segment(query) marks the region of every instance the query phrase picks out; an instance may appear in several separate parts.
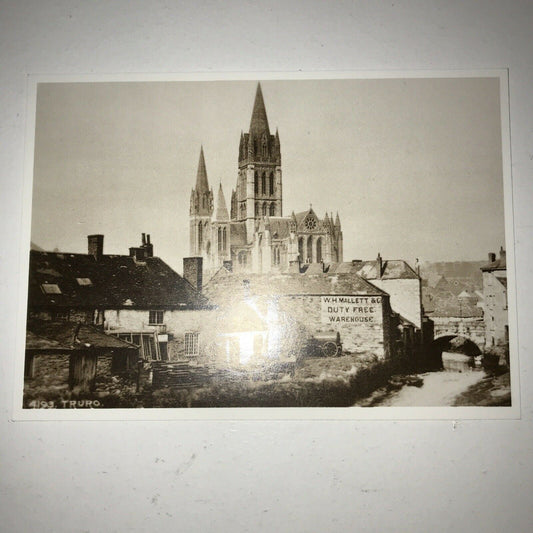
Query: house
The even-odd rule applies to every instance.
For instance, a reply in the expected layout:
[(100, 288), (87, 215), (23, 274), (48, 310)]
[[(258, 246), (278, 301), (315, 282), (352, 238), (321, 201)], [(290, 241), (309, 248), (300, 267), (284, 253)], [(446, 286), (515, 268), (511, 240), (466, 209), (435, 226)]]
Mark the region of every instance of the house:
[(194, 358), (198, 356), (198, 324), (206, 321), (204, 315), (210, 313), (200, 292), (159, 258), (154, 256), (150, 235), (143, 234), (141, 246), (130, 248), (129, 255), (107, 255), (103, 253), (104, 235), (88, 235), (88, 254), (35, 251), (30, 252), (28, 307), (28, 319), (41, 319), (51, 321), (76, 322), (94, 325), (140, 347), (142, 358), (149, 360), (164, 360), (185, 357)]
[[(272, 358), (285, 357), (299, 346), (305, 338), (328, 339), (334, 342), (339, 337), (345, 352), (371, 353), (381, 360), (395, 356), (395, 342), (397, 333), (398, 317), (391, 309), (389, 294), (354, 273), (279, 274), (271, 275), (233, 273), (222, 267), (204, 286), (204, 294), (222, 311), (235, 309), (236, 302), (244, 302), (259, 315), (266, 324), (267, 337), (259, 338), (262, 333), (260, 329), (255, 341), (262, 344), (262, 352)], [(242, 311), (240, 315), (242, 321), (248, 320), (249, 312)], [(234, 337), (239, 337), (237, 323)]]
[(505, 346), (509, 341), (508, 301), (507, 298), (507, 283), (506, 254), (505, 250), (501, 247), (498, 259), (495, 253), (488, 253), (488, 263), (481, 267), (483, 279), (483, 306), (485, 326), (486, 343), (485, 344), (486, 348), (498, 346)]
[(44, 387), (49, 391), (57, 391), (74, 390), (80, 392), (102, 391), (111, 376), (129, 374), (130, 381), (135, 379), (139, 354), (139, 347), (105, 333), (100, 329), (92, 325), (63, 321), (55, 322), (36, 319), (30, 319), (27, 324), (25, 357), (24, 390), (27, 395)]

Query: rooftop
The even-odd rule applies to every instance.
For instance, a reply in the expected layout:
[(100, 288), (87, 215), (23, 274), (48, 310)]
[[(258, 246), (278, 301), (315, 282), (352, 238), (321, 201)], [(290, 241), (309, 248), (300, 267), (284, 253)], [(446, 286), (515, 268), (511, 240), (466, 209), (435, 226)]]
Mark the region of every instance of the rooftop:
[(97, 259), (93, 255), (30, 251), (29, 285), (29, 307), (110, 308), (161, 308), (165, 309), (194, 307), (203, 303), (201, 296), (190, 284), (158, 257), (147, 257), (138, 262), (134, 257), (122, 255), (103, 255)]

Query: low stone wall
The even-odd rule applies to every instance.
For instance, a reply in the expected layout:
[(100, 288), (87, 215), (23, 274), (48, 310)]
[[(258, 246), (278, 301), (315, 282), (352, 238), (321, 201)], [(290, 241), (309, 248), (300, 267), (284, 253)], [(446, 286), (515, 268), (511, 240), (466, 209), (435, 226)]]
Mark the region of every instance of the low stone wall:
[(32, 370), (31, 377), (25, 378), (25, 389), (32, 388), (39, 388), (44, 387), (54, 389), (68, 389), (69, 381), (69, 354), (37, 354), (26, 357), (33, 358), (33, 363), (27, 363), (32, 365)]

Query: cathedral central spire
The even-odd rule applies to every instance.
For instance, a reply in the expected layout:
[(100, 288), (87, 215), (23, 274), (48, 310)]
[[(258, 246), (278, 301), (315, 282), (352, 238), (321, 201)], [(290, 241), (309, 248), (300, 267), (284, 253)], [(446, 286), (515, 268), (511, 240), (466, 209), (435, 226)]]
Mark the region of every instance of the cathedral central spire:
[(266, 111), (260, 83), (258, 83), (256, 93), (254, 105), (251, 119), (249, 133), (258, 137), (264, 133), (268, 136), (270, 136), (270, 132), (268, 122)]

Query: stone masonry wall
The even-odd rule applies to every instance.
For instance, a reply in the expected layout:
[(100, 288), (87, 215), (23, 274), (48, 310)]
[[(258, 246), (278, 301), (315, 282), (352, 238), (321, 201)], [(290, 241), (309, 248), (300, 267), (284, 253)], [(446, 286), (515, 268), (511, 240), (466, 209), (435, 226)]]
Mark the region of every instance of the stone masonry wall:
[[(31, 378), (25, 378), (25, 388), (39, 388), (41, 387), (63, 389), (68, 389), (69, 377), (69, 354), (35, 354), (33, 362), (33, 374)], [(30, 357), (28, 354), (26, 357)]]
[[(334, 338), (336, 333), (339, 332), (344, 351), (373, 353), (381, 359), (385, 358), (389, 351), (385, 346), (384, 324), (388, 321), (383, 320), (383, 297), (379, 297), (379, 303), (372, 303), (376, 308), (378, 319), (374, 322), (362, 322), (348, 323), (344, 322), (326, 323), (323, 319), (323, 296), (300, 295), (283, 297), (279, 299), (280, 309), (299, 321), (316, 335), (329, 334)], [(354, 294), (348, 298), (358, 298)], [(333, 298), (340, 297), (334, 294)]]
[(106, 331), (112, 332), (117, 330), (128, 331), (158, 331), (168, 334), (168, 356), (170, 361), (175, 361), (183, 359), (185, 352), (184, 343), (185, 333), (198, 333), (199, 349), (200, 349), (199, 360), (211, 360), (214, 355), (214, 346), (217, 330), (215, 326), (217, 322), (217, 315), (215, 310), (167, 310), (163, 312), (163, 328), (149, 325), (149, 310), (122, 309), (122, 310), (109, 310), (105, 312)]

